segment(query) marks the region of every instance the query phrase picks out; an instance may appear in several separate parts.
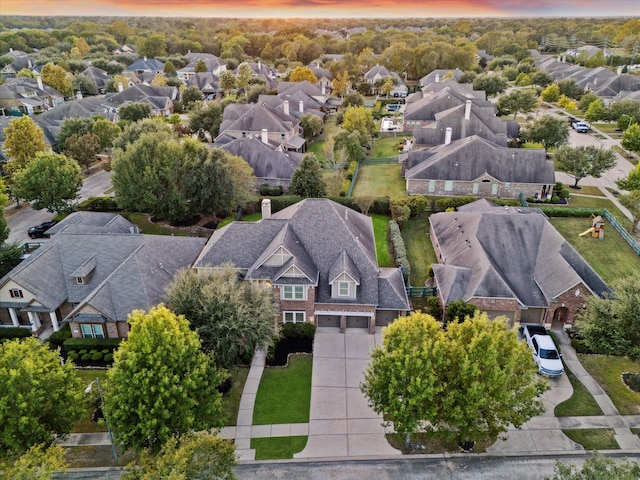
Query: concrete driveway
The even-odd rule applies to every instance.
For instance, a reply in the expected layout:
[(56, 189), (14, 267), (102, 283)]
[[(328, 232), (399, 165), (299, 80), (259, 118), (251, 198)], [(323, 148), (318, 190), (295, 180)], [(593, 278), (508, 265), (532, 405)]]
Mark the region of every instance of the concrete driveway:
[(401, 455), (400, 451), (391, 447), (386, 440), (382, 416), (375, 413), (368, 405), (366, 399), (359, 389), (367, 365), (370, 359), (370, 352), (373, 346), (381, 342), (381, 334), (370, 335), (365, 329), (350, 329), (344, 334), (339, 333), (337, 328), (319, 328), (316, 333), (314, 342), (312, 384), (308, 442), (304, 450), (294, 455), (295, 458), (359, 457)]

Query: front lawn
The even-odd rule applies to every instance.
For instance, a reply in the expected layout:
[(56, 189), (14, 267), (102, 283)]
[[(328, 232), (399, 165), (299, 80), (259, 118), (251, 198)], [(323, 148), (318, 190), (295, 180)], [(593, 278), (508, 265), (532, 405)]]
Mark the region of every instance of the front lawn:
[(565, 401), (555, 406), (554, 413), (556, 417), (567, 416), (600, 416), (604, 414), (591, 394), (570, 370), (566, 369), (565, 371), (573, 387), (573, 393), (571, 397)]
[(288, 437), (277, 437), (255, 438), (251, 439), (250, 447), (256, 450), (255, 460), (288, 459), (293, 458), (293, 455), (303, 450), (307, 442), (308, 436), (290, 436)]
[(311, 390), (312, 356), (308, 355), (294, 355), (289, 358), (289, 366), (282, 368), (265, 368), (257, 393), (254, 409), (253, 420), (254, 425), (297, 423), (308, 423), (309, 417)]
[[(97, 402), (99, 397), (97, 386), (94, 384), (90, 393), (85, 395), (83, 404), (84, 412), (82, 418), (77, 422), (72, 431), (74, 433), (81, 433), (104, 432), (108, 431), (105, 422), (96, 423), (91, 419), (91, 415), (95, 408), (95, 402)], [(83, 389), (98, 378), (103, 388), (106, 381), (107, 370), (77, 369), (76, 372), (82, 381)]]
[(404, 240), (408, 258), (411, 268), (410, 282), (412, 286), (424, 286), (428, 276), (428, 271), (431, 264), (439, 263), (429, 236), (429, 225), (428, 216), (424, 215), (418, 217), (412, 218), (407, 221), (402, 231), (402, 236)]
[(605, 355), (595, 355), (577, 354), (581, 363), (606, 392), (618, 410), (621, 415), (636, 415), (640, 414), (640, 394), (632, 391), (623, 381), (621, 378), (622, 373), (629, 372), (640, 372), (640, 363), (632, 360), (626, 357), (620, 357)]
[(231, 426), (235, 426), (237, 421), (239, 406), (243, 389), (249, 372), (249, 368), (236, 366), (229, 369), (229, 373), (232, 379), (232, 385), (230, 390), (223, 395), (222, 404), (223, 410), (226, 420), (226, 425)]
[(352, 196), (357, 197), (381, 197), (388, 196), (391, 198), (406, 197), (406, 188), (405, 181), (401, 175), (401, 165), (397, 163), (393, 164), (361, 164), (358, 173)]
[(372, 215), (372, 219), (378, 263), (380, 267), (394, 267), (394, 262), (389, 249), (388, 234), (388, 227), (389, 217), (382, 215)]
[[(570, 193), (573, 193), (585, 195), (591, 195), (595, 196), (604, 197), (604, 195), (599, 187), (596, 186), (586, 185), (583, 186), (579, 185), (580, 189), (572, 189), (568, 184), (563, 184), (563, 188), (569, 189)], [(573, 198), (575, 197), (570, 197)]]
[(618, 449), (620, 448), (614, 436), (615, 434), (615, 429), (602, 428), (600, 429), (580, 429), (562, 430), (565, 435), (575, 442), (580, 444), (587, 450), (601, 450)]
[(608, 225), (606, 226), (604, 239), (600, 240), (587, 235), (581, 237), (578, 235), (592, 226), (589, 218), (570, 218), (552, 217), (548, 220), (558, 231), (592, 267), (605, 281), (609, 283), (621, 277), (629, 276), (640, 270), (640, 257), (636, 255), (630, 247), (615, 230)]

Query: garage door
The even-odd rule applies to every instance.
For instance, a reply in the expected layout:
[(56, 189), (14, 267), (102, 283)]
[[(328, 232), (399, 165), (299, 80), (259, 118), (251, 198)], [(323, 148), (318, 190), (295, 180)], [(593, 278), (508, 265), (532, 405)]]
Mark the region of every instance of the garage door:
[(339, 328), (340, 324), (340, 316), (334, 315), (317, 315), (317, 327), (335, 327)]
[(533, 323), (538, 324), (542, 323), (543, 314), (545, 309), (534, 308), (530, 308), (526, 310), (522, 310), (521, 315), (521, 323)]
[(508, 320), (511, 325), (513, 323), (514, 313), (513, 311), (488, 311), (486, 312), (489, 317), (489, 318), (494, 319), (501, 316), (505, 316)]
[(347, 316), (346, 321), (346, 328), (368, 328), (369, 324), (369, 317), (359, 316)]
[(376, 327), (381, 326), (386, 326), (393, 321), (399, 316), (398, 312), (394, 311), (376, 311)]

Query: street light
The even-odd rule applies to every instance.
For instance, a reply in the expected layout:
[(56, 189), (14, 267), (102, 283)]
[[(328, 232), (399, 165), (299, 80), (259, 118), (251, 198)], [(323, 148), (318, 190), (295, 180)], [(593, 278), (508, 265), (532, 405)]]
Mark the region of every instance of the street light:
[(105, 404), (103, 394), (100, 383), (99, 378), (95, 378), (97, 379), (93, 381), (85, 388), (84, 393), (89, 394), (92, 390), (93, 385), (96, 384), (97, 386), (101, 402), (104, 416), (107, 426), (113, 453), (114, 459), (117, 460), (118, 458), (113, 436), (109, 421), (105, 409)]

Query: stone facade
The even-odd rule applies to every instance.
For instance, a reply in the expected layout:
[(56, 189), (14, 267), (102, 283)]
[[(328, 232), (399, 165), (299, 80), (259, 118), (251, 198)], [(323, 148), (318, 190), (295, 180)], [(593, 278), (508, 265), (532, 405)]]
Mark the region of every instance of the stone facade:
[(521, 192), (527, 197), (533, 197), (546, 198), (548, 193), (552, 192), (553, 185), (517, 183), (504, 183), (488, 176), (474, 182), (418, 179), (407, 179), (406, 184), (407, 194), (412, 195), (459, 196), (471, 196), (483, 198), (517, 198)]

